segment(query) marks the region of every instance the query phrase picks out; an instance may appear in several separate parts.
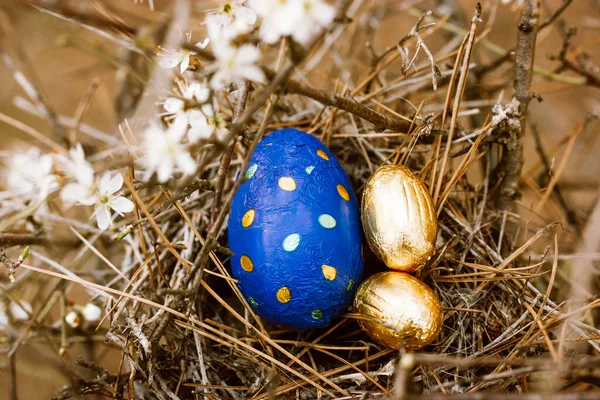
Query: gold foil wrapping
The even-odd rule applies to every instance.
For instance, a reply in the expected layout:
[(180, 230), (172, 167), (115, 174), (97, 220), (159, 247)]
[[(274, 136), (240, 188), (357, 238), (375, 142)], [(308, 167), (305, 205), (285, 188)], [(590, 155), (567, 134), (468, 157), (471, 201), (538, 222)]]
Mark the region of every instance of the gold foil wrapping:
[(425, 284), (409, 274), (392, 271), (375, 274), (365, 280), (359, 287), (354, 302), (355, 310), (364, 315), (358, 321), (362, 329), (366, 331), (369, 336), (378, 342), (390, 348), (400, 349), (403, 344), (408, 351), (417, 350), (432, 342), (440, 332), (443, 321), (443, 313), (441, 304), (434, 292)]
[(433, 252), (437, 233), (437, 217), (431, 198), (425, 186), (413, 173), (403, 166), (386, 165), (379, 168), (367, 182), (363, 193), (361, 218), (367, 242), (374, 253), (390, 268), (398, 271), (411, 272), (426, 262), (429, 257)]

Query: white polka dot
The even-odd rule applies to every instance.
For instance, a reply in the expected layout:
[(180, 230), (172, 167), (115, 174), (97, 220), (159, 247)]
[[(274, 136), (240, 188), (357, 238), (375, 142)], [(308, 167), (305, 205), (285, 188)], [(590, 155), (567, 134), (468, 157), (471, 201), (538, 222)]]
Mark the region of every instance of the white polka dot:
[(294, 251), (298, 246), (300, 242), (300, 235), (298, 234), (291, 234), (286, 237), (283, 242), (283, 249), (289, 252)]
[(290, 192), (295, 190), (297, 186), (295, 181), (293, 178), (289, 177), (280, 177), (278, 181), (278, 186), (282, 189), (286, 191), (290, 191)]
[(336, 225), (336, 221), (331, 215), (327, 214), (323, 214), (318, 217), (318, 220), (321, 226), (327, 229), (333, 229)]
[(247, 180), (248, 179), (251, 179), (254, 175), (257, 169), (257, 164), (254, 164), (250, 166), (246, 172), (245, 176)]
[(306, 166), (305, 172), (310, 175), (315, 167), (313, 166), (308, 166), (307, 168)]

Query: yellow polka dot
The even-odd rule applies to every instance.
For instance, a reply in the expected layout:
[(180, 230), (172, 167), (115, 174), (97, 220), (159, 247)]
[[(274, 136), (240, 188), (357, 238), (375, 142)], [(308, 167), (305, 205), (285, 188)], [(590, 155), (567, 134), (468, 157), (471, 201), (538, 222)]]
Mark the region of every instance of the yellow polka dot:
[(296, 183), (294, 179), (290, 177), (280, 177), (278, 181), (278, 186), (282, 189), (288, 191), (294, 191), (296, 188)]
[(336, 268), (326, 265), (322, 265), (322, 271), (325, 278), (332, 281), (336, 278), (337, 272)]
[(339, 194), (344, 200), (349, 201), (350, 201), (350, 197), (348, 192), (344, 186), (340, 184), (337, 185), (337, 190)]
[(291, 293), (288, 287), (281, 287), (277, 292), (276, 296), (277, 296), (278, 301), (284, 304), (289, 302), (291, 298)]
[(240, 263), (243, 270), (247, 272), (252, 272), (254, 268), (254, 266), (252, 260), (246, 255), (242, 255), (240, 259)]
[(255, 217), (255, 211), (254, 209), (250, 209), (243, 215), (242, 220), (242, 225), (244, 228), (248, 228), (253, 222)]
[(317, 155), (324, 159), (329, 161), (329, 158), (327, 154), (322, 150), (318, 150), (317, 153)]

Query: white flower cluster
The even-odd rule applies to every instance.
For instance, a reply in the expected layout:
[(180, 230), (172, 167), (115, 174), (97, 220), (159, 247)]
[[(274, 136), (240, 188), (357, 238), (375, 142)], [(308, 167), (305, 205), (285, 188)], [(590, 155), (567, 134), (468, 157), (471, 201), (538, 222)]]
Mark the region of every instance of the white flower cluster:
[(274, 43), (282, 37), (288, 36), (298, 43), (303, 44), (307, 44), (314, 34), (322, 27), (328, 27), (333, 21), (335, 14), (333, 7), (321, 0), (248, 0), (249, 5), (262, 19), (260, 30), (260, 35), (262, 40), (267, 43)]
[[(146, 178), (150, 178), (154, 173), (159, 182), (166, 182), (175, 171), (191, 175), (196, 169), (196, 163), (189, 150), (201, 140), (224, 140), (228, 131), (216, 99), (222, 89), (233, 91), (246, 81), (261, 83), (265, 81), (265, 75), (257, 63), (260, 58), (260, 51), (248, 38), (253, 35), (267, 44), (273, 44), (285, 36), (304, 46), (320, 28), (329, 26), (333, 21), (335, 14), (333, 7), (322, 0), (234, 0), (223, 3), (219, 8), (207, 12), (205, 23), (208, 35), (204, 41), (180, 50), (160, 49), (159, 66), (168, 69), (178, 67), (181, 76), (178, 81), (178, 92), (164, 101), (164, 113), (160, 114), (170, 124), (166, 127), (161, 123), (151, 123), (144, 135)], [(215, 61), (202, 67), (196, 57), (198, 51), (210, 45)], [(187, 42), (191, 44), (191, 34), (186, 34)]]
[(82, 145), (78, 144), (66, 154), (62, 155), (43, 154), (39, 148), (34, 146), (24, 153), (16, 153), (7, 161), (9, 167), (6, 182), (7, 186), (24, 202), (37, 205), (45, 211), (44, 206), (49, 195), (61, 188), (59, 181), (65, 182), (60, 190), (60, 197), (68, 208), (76, 204), (85, 205), (95, 205), (94, 214), (99, 228), (105, 231), (112, 223), (111, 209), (120, 215), (133, 211), (134, 206), (131, 200), (117, 194), (123, 184), (123, 177), (118, 171), (114, 176), (107, 170), (99, 179), (95, 178), (94, 168), (85, 160), (85, 156)]
[(111, 209), (121, 216), (125, 213), (133, 212), (134, 207), (133, 201), (116, 194), (123, 187), (123, 176), (118, 171), (114, 176), (106, 170), (100, 178), (95, 179), (93, 167), (85, 160), (85, 156), (82, 145), (78, 144), (70, 150), (68, 156), (57, 156), (61, 171), (69, 182), (61, 191), (61, 197), (66, 204), (95, 205), (94, 215), (99, 228), (105, 231), (112, 223)]
[[(224, 90), (234, 92), (247, 82), (261, 83), (265, 81), (263, 70), (256, 64), (261, 59), (257, 43), (272, 44), (286, 36), (304, 46), (318, 30), (331, 24), (335, 15), (333, 7), (323, 0), (230, 0), (213, 10), (208, 11), (204, 23), (208, 36), (204, 41), (180, 50), (160, 49), (158, 64), (165, 69), (178, 68), (177, 87), (163, 103), (162, 121), (153, 121), (144, 133), (143, 159), (146, 180), (154, 176), (161, 183), (168, 181), (174, 173), (193, 174), (198, 166), (193, 152), (207, 141), (223, 141), (228, 135), (227, 123), (219, 108), (224, 102)], [(60, 198), (67, 207), (78, 205), (94, 206), (93, 214), (100, 229), (104, 230), (112, 226), (113, 212), (121, 216), (134, 210), (133, 202), (120, 194), (124, 182), (121, 173), (106, 171), (98, 176), (86, 158), (82, 146), (78, 143), (66, 153), (60, 155), (44, 154), (36, 146), (24, 153), (16, 153), (10, 158), (6, 184), (11, 189), (10, 196), (41, 213), (48, 211), (48, 200), (53, 193), (60, 192)], [(198, 53), (210, 45), (215, 60), (206, 65), (199, 64)], [(191, 44), (191, 34), (187, 34), (187, 42)]]

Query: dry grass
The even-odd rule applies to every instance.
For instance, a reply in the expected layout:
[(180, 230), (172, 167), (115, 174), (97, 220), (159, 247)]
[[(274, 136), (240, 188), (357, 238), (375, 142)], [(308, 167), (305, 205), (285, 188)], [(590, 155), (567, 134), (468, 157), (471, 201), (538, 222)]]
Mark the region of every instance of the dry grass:
[[(67, 114), (74, 115), (74, 122), (55, 110), (50, 97), (31, 101), (51, 114), (44, 129), (1, 113), (0, 120), (27, 135), (27, 142), (59, 152), (74, 138), (84, 143), (96, 169), (119, 168), (128, 178), (126, 191), (136, 204), (135, 216), (118, 220), (112, 231), (98, 231), (83, 210), (53, 213), (51, 219), (33, 217), (30, 211), (2, 205), (0, 243), (6, 252), (3, 262), (16, 269), (16, 285), (3, 274), (2, 295), (6, 299), (31, 298), (35, 292), (34, 311), (29, 321), (10, 325), (2, 348), (8, 380), (23, 393), (36, 373), (48, 376), (56, 370), (65, 384), (53, 393), (59, 399), (95, 394), (101, 398), (378, 398), (437, 399), (440, 395), (457, 395), (457, 398), (595, 398), (600, 383), (600, 330), (597, 328), (597, 307), (600, 306), (594, 261), (598, 259), (598, 205), (592, 217), (569, 204), (579, 195), (567, 187), (563, 175), (578, 140), (588, 140), (598, 125), (594, 118), (569, 117), (570, 132), (551, 131), (540, 139), (538, 108), (549, 114), (561, 111), (533, 100), (528, 114), (512, 98), (513, 73), (510, 44), (505, 49), (490, 39), (502, 21), (498, 2), (486, 2), (480, 16), (474, 5), (461, 3), (465, 12), (418, 1), (347, 1), (346, 17), (314, 44), (299, 65), (287, 60), (284, 45), (269, 52), (266, 87), (247, 87), (222, 103), (231, 123), (226, 143), (196, 149), (200, 161), (196, 176), (159, 185), (137, 179), (135, 158), (128, 154), (126, 144), (137, 144), (143, 125), (158, 112), (156, 91), (138, 97), (149, 79), (156, 87), (170, 87), (172, 76), (163, 70), (151, 69), (154, 44), (173, 42), (181, 25), (201, 29), (202, 12), (183, 15), (176, 6), (157, 3), (154, 13), (145, 5), (92, 2), (89, 9), (72, 0), (52, 11), (69, 19), (58, 22), (66, 30), (79, 23), (79, 37), (70, 30), (61, 38), (78, 52), (89, 53), (117, 79), (110, 91), (119, 97), (112, 104), (98, 91), (104, 86), (91, 78)], [(336, 155), (349, 174), (359, 197), (363, 183), (381, 163), (404, 163), (427, 183), (438, 209), (440, 232), (435, 256), (417, 274), (437, 292), (445, 309), (444, 329), (436, 342), (414, 355), (379, 347), (361, 331), (350, 311), (327, 329), (300, 333), (265, 324), (252, 311), (229, 274), (224, 225), (239, 169), (243, 175), (253, 148), (264, 134), (281, 127), (295, 127), (318, 135)], [(559, 33), (550, 51), (559, 56), (550, 65), (539, 51), (535, 63), (534, 92), (538, 81), (566, 91), (576, 87), (598, 93), (598, 77), (593, 67), (595, 39), (574, 42), (563, 21), (580, 15), (564, 14), (559, 1), (543, 7), (539, 36)], [(505, 155), (516, 146), (526, 116), (525, 172), (516, 171), (526, 198), (517, 208), (503, 193)], [(99, 325), (71, 329), (61, 321), (73, 298), (103, 304), (107, 318)], [(2, 47), (38, 90), (45, 82), (37, 82), (9, 21), (2, 26)], [(82, 122), (102, 118), (105, 112), (121, 124), (99, 132)], [(39, 351), (48, 371), (34, 371), (24, 359)], [(366, 274), (378, 273), (384, 266), (371, 254), (366, 254)], [(25, 7), (19, 11), (56, 24), (55, 18)], [(102, 40), (100, 46), (120, 46), (131, 51), (103, 52), (90, 41)], [(19, 265), (15, 261), (25, 245), (33, 246), (29, 259)], [(390, 22), (411, 21), (385, 40)], [(503, 15), (516, 35), (516, 17)], [(199, 52), (200, 66), (212, 57), (209, 52)]]

